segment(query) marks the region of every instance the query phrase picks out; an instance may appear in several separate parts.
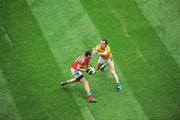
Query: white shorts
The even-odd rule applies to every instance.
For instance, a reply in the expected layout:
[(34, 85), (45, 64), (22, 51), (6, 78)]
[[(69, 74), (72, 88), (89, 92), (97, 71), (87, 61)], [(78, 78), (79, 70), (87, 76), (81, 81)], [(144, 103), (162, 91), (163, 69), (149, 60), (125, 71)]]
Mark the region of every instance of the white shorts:
[(108, 63), (108, 64), (112, 62), (112, 58), (110, 58), (106, 60), (101, 57), (99, 57), (98, 63), (103, 64), (104, 63)]
[(80, 79), (84, 77), (82, 72), (77, 70), (75, 70), (72, 68), (71, 67), (71, 72), (72, 76), (78, 80), (82, 80)]

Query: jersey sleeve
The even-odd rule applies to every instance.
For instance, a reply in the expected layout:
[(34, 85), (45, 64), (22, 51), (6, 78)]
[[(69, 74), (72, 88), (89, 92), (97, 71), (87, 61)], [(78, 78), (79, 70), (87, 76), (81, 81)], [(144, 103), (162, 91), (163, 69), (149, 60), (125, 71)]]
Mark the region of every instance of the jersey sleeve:
[(90, 62), (89, 59), (86, 63), (87, 67), (90, 63)]
[(95, 47), (95, 50), (98, 51), (99, 49), (99, 45)]
[(80, 61), (79, 59), (79, 64), (82, 65), (83, 65), (83, 64), (85, 61), (84, 57), (81, 57)]
[(108, 45), (105, 50), (105, 51), (110, 52), (110, 47)]

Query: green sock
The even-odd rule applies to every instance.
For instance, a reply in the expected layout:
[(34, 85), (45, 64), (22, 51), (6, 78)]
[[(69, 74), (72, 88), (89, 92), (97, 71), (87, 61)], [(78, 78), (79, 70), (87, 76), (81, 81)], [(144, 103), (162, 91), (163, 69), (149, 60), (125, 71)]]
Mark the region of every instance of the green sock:
[(89, 92), (91, 91), (87, 92), (87, 96), (91, 96), (91, 92)]
[(70, 83), (72, 82), (72, 80), (68, 80), (65, 82)]
[(108, 63), (106, 61), (103, 65), (106, 67), (107, 65), (108, 67)]
[(106, 62), (99, 68), (103, 70), (108, 66), (108, 63)]
[(106, 62), (102, 65), (105, 67), (109, 66), (108, 65), (108, 63)]
[(120, 85), (119, 81), (116, 81), (116, 84), (119, 85)]

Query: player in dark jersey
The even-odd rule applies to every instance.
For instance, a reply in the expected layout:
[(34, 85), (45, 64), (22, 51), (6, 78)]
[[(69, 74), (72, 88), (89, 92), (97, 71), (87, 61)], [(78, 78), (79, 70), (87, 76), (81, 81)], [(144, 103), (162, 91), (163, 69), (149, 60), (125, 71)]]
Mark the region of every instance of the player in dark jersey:
[(88, 51), (86, 51), (84, 55), (77, 58), (73, 63), (71, 67), (71, 71), (73, 78), (69, 80), (61, 82), (62, 87), (63, 86), (71, 83), (80, 82), (84, 85), (85, 90), (87, 93), (88, 102), (96, 102), (95, 98), (92, 96), (89, 85), (88, 81), (87, 81), (82, 72), (86, 72), (90, 74), (91, 75), (95, 73), (95, 68), (94, 70), (91, 66), (90, 68), (90, 60), (92, 56), (92, 51), (90, 50)]

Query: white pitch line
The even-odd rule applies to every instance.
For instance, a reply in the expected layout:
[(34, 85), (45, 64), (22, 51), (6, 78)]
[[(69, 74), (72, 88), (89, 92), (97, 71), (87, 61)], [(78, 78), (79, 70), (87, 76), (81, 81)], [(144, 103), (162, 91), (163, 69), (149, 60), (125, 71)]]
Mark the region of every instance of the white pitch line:
[(5, 34), (4, 38), (5, 36), (5, 38), (8, 42), (10, 46), (13, 46), (13, 44), (12, 40), (9, 35), (6, 29), (6, 27), (5, 29), (2, 25), (1, 29)]
[(5, 35), (5, 37), (8, 42), (10, 46), (13, 46), (13, 44), (11, 39), (8, 34), (7, 32)]

